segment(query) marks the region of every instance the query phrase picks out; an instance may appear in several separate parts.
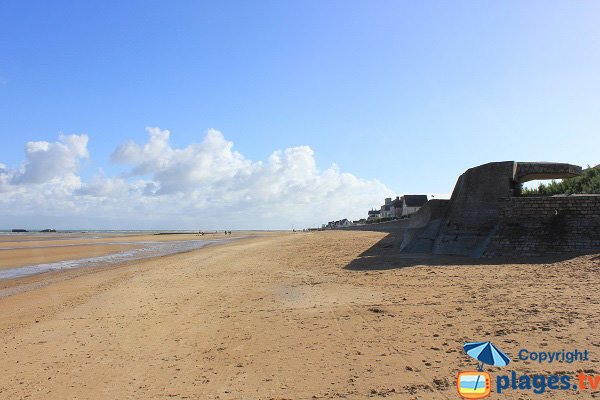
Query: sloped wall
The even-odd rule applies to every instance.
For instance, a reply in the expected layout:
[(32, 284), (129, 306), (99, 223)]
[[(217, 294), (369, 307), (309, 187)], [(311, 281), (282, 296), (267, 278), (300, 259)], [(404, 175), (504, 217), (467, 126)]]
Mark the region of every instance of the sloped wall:
[(438, 235), (442, 220), (446, 213), (450, 200), (434, 199), (428, 201), (417, 213), (413, 214), (409, 220), (408, 228), (406, 229), (400, 249), (404, 253), (431, 253), (435, 241)]

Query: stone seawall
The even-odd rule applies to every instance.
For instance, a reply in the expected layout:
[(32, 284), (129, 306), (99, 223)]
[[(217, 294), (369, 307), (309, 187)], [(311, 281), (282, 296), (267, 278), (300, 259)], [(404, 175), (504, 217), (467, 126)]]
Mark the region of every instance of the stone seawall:
[(487, 257), (499, 256), (522, 255), (536, 256), (552, 253), (600, 251), (600, 195), (573, 195), (571, 196), (541, 197), (516, 197), (499, 201), (499, 222), (497, 231), (492, 237), (483, 255)]
[(347, 227), (339, 227), (335, 229), (339, 230), (364, 231), (369, 231), (390, 233), (401, 237), (408, 226), (410, 220), (405, 219), (403, 220), (397, 220), (379, 223), (368, 224), (362, 225), (358, 225)]

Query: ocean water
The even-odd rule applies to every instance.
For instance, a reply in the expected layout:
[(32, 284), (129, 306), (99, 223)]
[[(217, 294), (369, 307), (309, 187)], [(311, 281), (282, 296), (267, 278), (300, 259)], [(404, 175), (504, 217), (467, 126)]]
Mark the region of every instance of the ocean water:
[(56, 262), (17, 267), (10, 269), (0, 270), (0, 280), (13, 279), (50, 271), (87, 267), (91, 267), (120, 264), (124, 262), (179, 253), (199, 249), (207, 246), (213, 244), (234, 240), (239, 238), (200, 240), (172, 241), (168, 242), (154, 242), (150, 241), (142, 242), (137, 242), (117, 241), (103, 244), (129, 244), (138, 245), (142, 247), (105, 255), (72, 260), (67, 260)]

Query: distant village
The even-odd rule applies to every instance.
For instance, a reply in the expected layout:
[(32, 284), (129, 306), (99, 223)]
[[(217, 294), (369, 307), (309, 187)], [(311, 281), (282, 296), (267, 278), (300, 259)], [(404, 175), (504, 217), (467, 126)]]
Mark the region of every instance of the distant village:
[(333, 229), (388, 221), (408, 218), (419, 210), (428, 200), (428, 195), (404, 195), (400, 197), (398, 195), (393, 201), (392, 198), (385, 198), (384, 203), (379, 209), (373, 209), (368, 211), (367, 218), (351, 221), (345, 218), (337, 221), (332, 221), (322, 225), (322, 229)]

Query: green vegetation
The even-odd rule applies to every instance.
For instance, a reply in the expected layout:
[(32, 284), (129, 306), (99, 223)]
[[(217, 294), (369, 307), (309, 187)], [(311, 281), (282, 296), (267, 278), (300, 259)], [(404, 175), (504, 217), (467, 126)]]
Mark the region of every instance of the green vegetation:
[(560, 194), (600, 194), (600, 165), (596, 165), (598, 166), (585, 168), (582, 175), (577, 177), (556, 181), (554, 180), (547, 184), (542, 183), (536, 188), (531, 189), (521, 188), (521, 196), (548, 196)]

